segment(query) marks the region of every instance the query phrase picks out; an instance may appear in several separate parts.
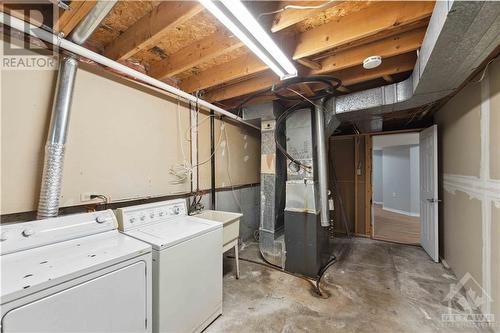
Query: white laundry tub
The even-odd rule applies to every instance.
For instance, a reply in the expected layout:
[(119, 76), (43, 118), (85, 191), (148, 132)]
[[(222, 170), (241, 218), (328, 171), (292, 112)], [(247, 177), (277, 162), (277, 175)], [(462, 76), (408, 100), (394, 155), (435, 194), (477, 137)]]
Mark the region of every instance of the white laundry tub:
[(198, 214), (193, 216), (213, 221), (219, 222), (223, 224), (223, 247), (222, 252), (224, 253), (234, 247), (235, 252), (236, 266), (236, 278), (239, 278), (238, 244), (239, 232), (240, 218), (244, 215), (240, 213), (235, 213), (222, 211), (210, 210), (204, 210)]

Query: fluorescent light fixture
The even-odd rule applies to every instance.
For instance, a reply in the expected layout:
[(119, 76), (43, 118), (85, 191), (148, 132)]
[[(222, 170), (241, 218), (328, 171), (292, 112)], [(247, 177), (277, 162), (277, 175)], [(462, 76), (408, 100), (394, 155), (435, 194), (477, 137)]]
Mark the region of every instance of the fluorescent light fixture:
[[(265, 31), (240, 0), (223, 0), (219, 1), (205, 0), (198, 0), (208, 10), (256, 55), (282, 79), (297, 76), (297, 70), (292, 63)], [(216, 2), (223, 4), (232, 17), (228, 16), (224, 11), (215, 4)], [(233, 21), (235, 18), (237, 22)]]

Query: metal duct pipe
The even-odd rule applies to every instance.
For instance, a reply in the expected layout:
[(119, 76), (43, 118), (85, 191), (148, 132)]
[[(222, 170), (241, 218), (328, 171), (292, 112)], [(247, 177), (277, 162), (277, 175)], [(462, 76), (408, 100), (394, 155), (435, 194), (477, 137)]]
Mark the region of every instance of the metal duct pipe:
[(37, 212), (37, 219), (42, 219), (58, 216), (59, 202), (61, 188), (66, 141), (70, 115), (70, 109), (76, 73), (78, 66), (78, 60), (71, 55), (65, 55), (60, 64), (49, 131), (45, 149), (45, 159), (42, 177), (42, 181)]
[(316, 143), (317, 167), (320, 209), (320, 218), (321, 226), (326, 227), (330, 225), (328, 198), (328, 174), (327, 155), (326, 146), (324, 106), (325, 98), (319, 100), (315, 106), (315, 129)]
[(91, 35), (95, 31), (102, 21), (116, 4), (117, 0), (106, 0), (97, 2), (96, 4), (88, 14), (79, 24), (70, 35), (70, 40), (75, 43), (79, 45), (83, 44)]
[[(37, 218), (40, 219), (54, 217), (58, 215), (65, 151), (65, 147), (69, 125), (71, 105), (74, 86), (78, 65), (78, 60), (74, 54), (64, 54), (60, 64), (52, 111), (51, 120), (45, 150), (45, 158), (42, 176), (42, 180), (37, 213)], [(72, 33), (71, 38), (74, 42), (80, 44), (85, 42), (102, 20), (113, 7), (116, 1), (102, 1), (97, 3), (88, 15)]]
[(457, 1), (449, 0), (447, 1), (437, 1), (412, 74), (409, 78), (402, 82), (340, 96), (335, 99), (333, 107), (328, 109), (340, 120), (366, 124), (367, 130), (373, 131), (382, 130), (382, 114), (392, 112), (425, 106), (437, 101), (449, 95), (458, 89), (465, 80), (481, 65), (500, 43), (500, 6), (495, 2)]

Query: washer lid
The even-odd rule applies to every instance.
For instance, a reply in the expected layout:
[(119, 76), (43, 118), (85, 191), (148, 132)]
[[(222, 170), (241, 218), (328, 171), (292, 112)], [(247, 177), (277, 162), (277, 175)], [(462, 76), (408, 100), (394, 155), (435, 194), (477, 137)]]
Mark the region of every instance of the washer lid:
[(151, 245), (120, 233), (116, 229), (107, 232), (17, 252), (1, 255), (0, 260), (2, 281), (1, 286), (1, 303), (3, 304), (12, 300), (53, 286), (99, 270), (129, 259), (151, 252)]
[(222, 223), (189, 216), (181, 216), (174, 218), (166, 219), (162, 221), (132, 230), (126, 231), (126, 234), (149, 243), (157, 250), (161, 250), (175, 245), (203, 234), (216, 229), (222, 228)]

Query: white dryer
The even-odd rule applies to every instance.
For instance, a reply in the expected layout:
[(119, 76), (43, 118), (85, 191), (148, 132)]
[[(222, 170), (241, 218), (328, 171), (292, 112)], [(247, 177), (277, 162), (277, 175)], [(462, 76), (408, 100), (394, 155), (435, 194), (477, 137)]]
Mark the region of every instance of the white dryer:
[(1, 225), (1, 333), (18, 332), (151, 332), (151, 283), (152, 277), (151, 262), (152, 258), (150, 245), (118, 232), (116, 218), (111, 210), (92, 213), (85, 213), (29, 222)]
[(180, 199), (117, 209), (117, 215), (120, 229), (126, 234), (151, 244), (153, 248), (153, 332), (172, 332), (181, 333), (200, 332), (205, 328), (222, 313), (222, 247), (223, 237), (222, 224), (207, 220), (192, 217), (187, 215), (186, 199)]

